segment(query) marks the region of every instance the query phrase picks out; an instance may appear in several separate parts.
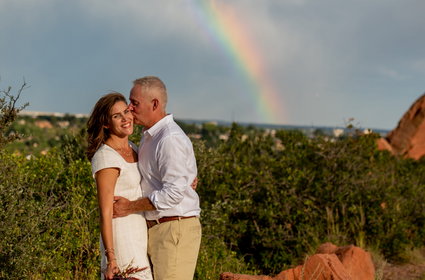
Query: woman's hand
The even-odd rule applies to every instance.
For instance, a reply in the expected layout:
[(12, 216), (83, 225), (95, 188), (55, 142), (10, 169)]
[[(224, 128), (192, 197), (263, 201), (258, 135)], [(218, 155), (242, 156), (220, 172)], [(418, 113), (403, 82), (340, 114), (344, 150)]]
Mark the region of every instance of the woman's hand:
[(119, 273), (119, 269), (117, 265), (116, 260), (111, 260), (113, 261), (108, 262), (106, 271), (104, 273), (105, 279), (108, 280), (113, 280), (114, 275), (118, 273)]
[(198, 182), (198, 177), (195, 177), (194, 181), (192, 182), (191, 186), (193, 190), (196, 190)]

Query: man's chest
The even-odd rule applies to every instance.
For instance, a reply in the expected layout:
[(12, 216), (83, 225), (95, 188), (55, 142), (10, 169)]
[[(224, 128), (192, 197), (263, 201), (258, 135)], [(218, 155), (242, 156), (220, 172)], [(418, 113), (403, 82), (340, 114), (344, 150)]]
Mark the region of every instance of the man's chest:
[(141, 141), (138, 153), (139, 153), (139, 159), (138, 163), (139, 169), (142, 175), (146, 179), (153, 177), (157, 177), (159, 172), (158, 165), (158, 141), (154, 141), (153, 137), (146, 137)]

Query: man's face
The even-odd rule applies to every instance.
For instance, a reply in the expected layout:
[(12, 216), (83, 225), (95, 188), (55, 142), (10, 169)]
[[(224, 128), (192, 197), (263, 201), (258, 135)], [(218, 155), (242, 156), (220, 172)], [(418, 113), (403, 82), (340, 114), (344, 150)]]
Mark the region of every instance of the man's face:
[(129, 96), (130, 102), (129, 109), (131, 110), (134, 117), (134, 123), (140, 125), (144, 126), (146, 128), (150, 128), (152, 120), (153, 107), (150, 99), (149, 101), (149, 95), (144, 92), (143, 91), (141, 86), (136, 84), (133, 87), (130, 93), (130, 98)]

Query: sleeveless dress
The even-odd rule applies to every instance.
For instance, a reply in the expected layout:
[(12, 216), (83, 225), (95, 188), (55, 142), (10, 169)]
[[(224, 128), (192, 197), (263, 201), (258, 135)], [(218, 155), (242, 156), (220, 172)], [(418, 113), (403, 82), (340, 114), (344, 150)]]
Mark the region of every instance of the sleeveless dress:
[[(143, 212), (132, 214), (125, 217), (121, 217), (112, 219), (113, 241), (117, 264), (121, 272), (127, 268), (131, 267), (143, 268), (148, 267), (145, 270), (132, 274), (131, 277), (145, 280), (153, 280), (147, 253), (147, 230), (146, 221)], [(92, 158), (92, 172), (93, 177), (97, 171), (107, 168), (117, 168), (121, 170), (115, 186), (114, 195), (124, 197), (130, 200), (136, 200), (142, 197), (141, 180), (141, 176), (138, 169), (137, 162), (133, 163), (128, 162), (117, 152), (104, 143), (98, 150)], [(102, 271), (106, 270), (107, 264), (102, 238), (100, 236), (100, 244), (102, 260), (101, 261), (101, 267)], [(137, 152), (137, 146), (129, 141), (132, 148)], [(103, 272), (100, 278), (104, 279)]]

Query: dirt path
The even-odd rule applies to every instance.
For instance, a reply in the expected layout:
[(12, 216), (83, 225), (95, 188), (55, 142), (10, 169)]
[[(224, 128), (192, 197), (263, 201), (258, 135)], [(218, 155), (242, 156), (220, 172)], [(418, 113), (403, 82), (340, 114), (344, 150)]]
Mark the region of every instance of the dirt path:
[(383, 276), (382, 280), (420, 280), (425, 279), (425, 264), (417, 265), (412, 264), (394, 265), (390, 264), (386, 264), (384, 268)]

